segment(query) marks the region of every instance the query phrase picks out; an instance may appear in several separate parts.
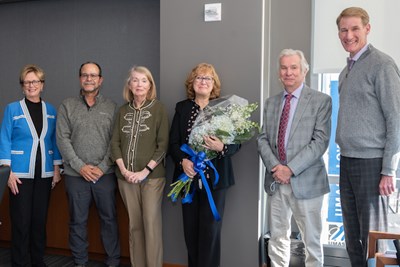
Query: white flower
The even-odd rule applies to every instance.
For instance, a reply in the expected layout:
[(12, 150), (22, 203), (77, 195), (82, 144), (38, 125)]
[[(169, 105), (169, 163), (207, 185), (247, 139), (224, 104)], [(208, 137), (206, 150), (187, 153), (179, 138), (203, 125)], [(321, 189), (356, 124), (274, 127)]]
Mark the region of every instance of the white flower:
[[(204, 151), (207, 156), (207, 160), (210, 160), (217, 156), (217, 152), (205, 149), (203, 137), (209, 135), (216, 136), (225, 144), (239, 144), (250, 139), (259, 129), (258, 123), (254, 122), (249, 119), (251, 115), (258, 107), (257, 103), (249, 104), (247, 100), (234, 95), (210, 101), (209, 105), (199, 114), (192, 128), (188, 143), (192, 149), (196, 152)], [(186, 197), (190, 190), (192, 179), (186, 179), (185, 174), (182, 180), (177, 181), (170, 186), (174, 188), (167, 195), (174, 201), (183, 194)]]
[(259, 128), (258, 124), (249, 120), (252, 113), (256, 110), (258, 106), (256, 103), (250, 104), (244, 99), (234, 95), (223, 98), (221, 98), (210, 101), (209, 105), (199, 114), (193, 126), (189, 139), (189, 144), (196, 152), (203, 151), (207, 154), (207, 158), (210, 159), (214, 158), (218, 154), (214, 151), (210, 151), (204, 148), (204, 141), (203, 137), (207, 135), (212, 135), (217, 137), (225, 144), (238, 144), (250, 139)]

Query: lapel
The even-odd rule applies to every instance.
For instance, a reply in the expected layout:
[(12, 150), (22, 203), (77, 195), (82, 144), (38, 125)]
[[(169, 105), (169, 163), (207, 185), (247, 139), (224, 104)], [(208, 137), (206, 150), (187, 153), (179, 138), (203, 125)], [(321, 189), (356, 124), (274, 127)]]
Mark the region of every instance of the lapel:
[(290, 142), (293, 136), (293, 135), (296, 131), (296, 129), (299, 125), (299, 123), (309, 103), (311, 96), (310, 88), (308, 86), (304, 85), (304, 87), (301, 93), (296, 109), (293, 119), (292, 123), (288, 140), (288, 144)]

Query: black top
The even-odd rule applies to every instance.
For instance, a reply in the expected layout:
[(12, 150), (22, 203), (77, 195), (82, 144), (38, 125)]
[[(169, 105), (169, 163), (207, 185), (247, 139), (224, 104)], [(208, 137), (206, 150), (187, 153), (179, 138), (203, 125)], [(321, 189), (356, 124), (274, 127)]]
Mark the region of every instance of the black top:
[[(40, 139), (40, 135), (42, 131), (43, 125), (43, 120), (42, 103), (41, 101), (37, 103), (29, 101), (29, 100), (25, 98), (25, 102), (34, 125), (38, 136)], [(41, 155), (40, 151), (41, 149), (40, 145), (40, 141), (38, 144), (38, 148), (36, 156), (35, 169), (35, 177), (40, 177), (41, 175)]]
[[(179, 176), (183, 171), (181, 164), (182, 159), (190, 157), (186, 153), (180, 150), (181, 145), (188, 143), (190, 133), (194, 122), (199, 114), (200, 108), (193, 100), (184, 100), (176, 104), (174, 117), (172, 123), (170, 133), (170, 140), (169, 153), (174, 161), (175, 163), (175, 169), (173, 181), (176, 181)], [(219, 183), (214, 188), (213, 182), (215, 178), (214, 172), (209, 167), (205, 171), (205, 176), (211, 180), (209, 183), (212, 189), (226, 188), (234, 184), (234, 177), (233, 168), (231, 160), (231, 156), (237, 152), (240, 148), (240, 145), (236, 144), (226, 145), (225, 144), (224, 153), (213, 159), (211, 161), (217, 170), (219, 175)], [(195, 179), (199, 179), (199, 175), (196, 175)]]
[(25, 98), (25, 102), (27, 106), (29, 113), (31, 117), (36, 130), (38, 136), (40, 136), (42, 130), (43, 124), (42, 102), (41, 101), (37, 103), (29, 101), (29, 100)]

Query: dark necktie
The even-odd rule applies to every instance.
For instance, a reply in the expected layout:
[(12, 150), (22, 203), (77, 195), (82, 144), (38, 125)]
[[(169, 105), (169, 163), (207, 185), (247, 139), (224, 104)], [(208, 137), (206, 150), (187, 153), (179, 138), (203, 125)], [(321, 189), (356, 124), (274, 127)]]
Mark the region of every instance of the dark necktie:
[(286, 97), (280, 120), (278, 136), (278, 147), (279, 159), (282, 164), (286, 164), (286, 157), (285, 138), (286, 132), (289, 119), (290, 107), (290, 102), (293, 96), (294, 95), (288, 94), (284, 97)]
[(355, 62), (356, 61), (350, 58), (347, 59), (347, 63), (348, 71), (350, 71), (351, 70)]

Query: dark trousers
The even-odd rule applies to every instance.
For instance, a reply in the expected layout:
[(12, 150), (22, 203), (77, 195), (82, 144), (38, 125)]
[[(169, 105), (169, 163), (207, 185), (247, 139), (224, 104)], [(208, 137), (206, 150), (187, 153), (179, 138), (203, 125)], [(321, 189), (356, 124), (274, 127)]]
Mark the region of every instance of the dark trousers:
[(216, 207), (221, 217), (221, 221), (217, 222), (214, 218), (210, 208), (207, 196), (205, 190), (197, 190), (191, 204), (182, 204), (183, 216), (184, 233), (188, 256), (188, 267), (216, 267), (220, 266), (220, 253), (221, 237), (222, 219), (224, 211), (225, 201), (226, 189), (219, 189), (212, 192)]
[(379, 195), (379, 185), (381, 176), (382, 162), (382, 158), (367, 159), (351, 158), (341, 156), (340, 163), (340, 193), (346, 244), (348, 254), (353, 267), (360, 267), (367, 266), (368, 234), (369, 230), (374, 230), (387, 231), (388, 226), (387, 213), (387, 198)]
[(93, 199), (96, 205), (98, 213), (100, 219), (101, 233), (100, 233), (102, 241), (107, 257), (105, 261), (106, 265), (119, 265), (120, 259), (120, 249), (118, 227), (115, 202), (116, 190), (116, 177), (114, 173), (103, 175), (96, 183), (88, 182), (82, 177), (65, 175), (65, 182), (68, 199), (70, 216), (69, 231), (69, 243), (75, 264), (86, 264), (88, 261), (88, 249), (87, 222), (89, 213), (89, 209)]
[(44, 266), (43, 260), (46, 243), (46, 226), (48, 207), (51, 189), (52, 178), (46, 178), (36, 177), (33, 179), (19, 179), (23, 182), (18, 186), (19, 194), (15, 195), (10, 192), (10, 200), (11, 236), (11, 259), (13, 267), (28, 266), (30, 261), (32, 266)]

